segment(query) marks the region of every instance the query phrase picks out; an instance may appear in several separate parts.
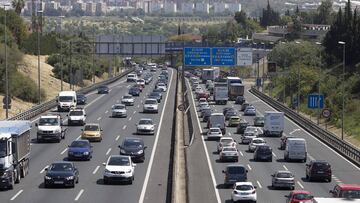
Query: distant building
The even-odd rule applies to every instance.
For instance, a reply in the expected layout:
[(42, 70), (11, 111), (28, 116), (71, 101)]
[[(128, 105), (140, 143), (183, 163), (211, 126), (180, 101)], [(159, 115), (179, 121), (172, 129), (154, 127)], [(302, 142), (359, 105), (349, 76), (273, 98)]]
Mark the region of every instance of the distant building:
[(151, 2), (150, 5), (150, 9), (149, 13), (161, 13), (162, 5), (163, 7), (162, 3), (158, 2)]
[(171, 13), (176, 13), (177, 11), (177, 6), (175, 2), (165, 2), (164, 7), (164, 13), (168, 14)]
[(72, 2), (69, 0), (59, 0), (60, 5), (63, 6), (71, 6)]
[(51, 1), (50, 2), (46, 2), (45, 5), (45, 10), (49, 9), (53, 9), (58, 10), (56, 9), (60, 8), (60, 3), (59, 2)]
[(241, 10), (241, 4), (239, 3), (229, 3), (227, 5), (226, 3), (226, 8), (229, 12), (233, 13), (242, 11)]
[(85, 14), (90, 16), (95, 15), (96, 11), (96, 3), (91, 2), (87, 2), (89, 3), (86, 3), (86, 7)]
[(181, 13), (186, 14), (193, 14), (194, 4), (192, 3), (182, 3), (181, 12)]
[(142, 6), (143, 9), (145, 13), (150, 13), (151, 9), (150, 7), (151, 3), (151, 1), (147, 0), (145, 1), (143, 1)]
[(226, 4), (224, 3), (215, 3), (213, 4), (214, 8), (214, 13), (224, 13), (226, 9)]
[(107, 9), (106, 3), (96, 3), (95, 15), (96, 14), (98, 16), (106, 13)]
[(198, 13), (204, 13), (208, 14), (209, 13), (209, 9), (210, 7), (208, 3), (195, 3), (195, 12)]
[(73, 4), (73, 9), (85, 11), (86, 9), (86, 3), (80, 2), (76, 2), (78, 3)]

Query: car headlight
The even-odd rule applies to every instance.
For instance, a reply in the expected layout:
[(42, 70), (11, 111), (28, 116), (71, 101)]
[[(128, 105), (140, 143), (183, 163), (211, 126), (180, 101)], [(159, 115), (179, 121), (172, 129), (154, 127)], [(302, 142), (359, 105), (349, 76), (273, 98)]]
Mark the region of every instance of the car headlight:
[(130, 168), (127, 172), (126, 170), (126, 173), (131, 173), (132, 171)]
[(54, 130), (54, 133), (61, 133), (61, 129), (57, 129), (59, 130)]
[(47, 180), (51, 180), (52, 178), (48, 176), (45, 176), (46, 181)]
[(65, 180), (73, 180), (74, 178), (74, 176), (70, 176), (65, 178), (67, 179)]
[(89, 155), (89, 152), (83, 152), (83, 155)]
[(154, 130), (154, 126), (150, 126), (152, 127), (149, 129)]
[(111, 173), (111, 171), (107, 169), (106, 168), (104, 172), (107, 173)]
[(126, 151), (122, 149), (119, 151), (124, 154), (126, 153)]
[(73, 151), (68, 151), (68, 154), (73, 154)]
[(143, 152), (143, 150), (140, 150), (136, 153), (138, 154), (142, 154)]

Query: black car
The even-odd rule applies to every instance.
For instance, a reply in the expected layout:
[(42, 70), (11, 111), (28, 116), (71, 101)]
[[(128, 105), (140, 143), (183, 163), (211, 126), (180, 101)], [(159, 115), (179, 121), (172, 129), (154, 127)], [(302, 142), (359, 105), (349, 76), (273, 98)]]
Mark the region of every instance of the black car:
[(254, 153), (254, 160), (257, 161), (263, 161), (263, 160), (267, 161), (272, 162), (272, 148), (270, 146), (266, 145), (261, 145), (263, 146), (257, 146)]
[(251, 105), (252, 104), (250, 104), (246, 102), (244, 102), (241, 107), (241, 111), (244, 111), (247, 107)]
[(149, 94), (148, 98), (153, 98), (157, 100), (159, 104), (161, 102), (162, 96), (160, 93), (156, 92), (153, 92)]
[(131, 157), (134, 162), (144, 162), (145, 158), (145, 149), (148, 147), (143, 145), (145, 144), (141, 138), (127, 137), (125, 137), (125, 138), (120, 146), (119, 144), (120, 151), (120, 155), (126, 155)]
[(75, 187), (75, 184), (79, 182), (79, 173), (77, 168), (76, 168), (72, 162), (64, 161), (58, 161), (60, 162), (55, 162), (45, 169), (46, 173), (44, 179), (44, 187), (46, 188), (52, 186), (58, 185), (65, 186)]
[(153, 91), (153, 92), (160, 93), (162, 95), (163, 90), (161, 89), (157, 89), (156, 87)]
[(245, 101), (245, 97), (243, 96), (237, 96), (235, 102), (235, 104), (239, 104), (242, 105)]
[(87, 99), (85, 95), (83, 94), (77, 94), (77, 103), (78, 105), (82, 105), (86, 104)]
[(103, 85), (101, 86), (99, 86), (97, 90), (98, 94), (108, 94), (109, 92), (109, 88), (107, 86)]
[(247, 121), (243, 120), (241, 120), (239, 126), (238, 124), (236, 133), (239, 134), (243, 134), (247, 126), (248, 128), (249, 124)]
[(264, 127), (265, 119), (263, 116), (256, 116), (253, 121), (254, 125), (255, 126), (260, 127)]
[(317, 179), (318, 180), (324, 180), (328, 182), (331, 182), (332, 178), (332, 173), (331, 166), (328, 162), (321, 160), (313, 160), (308, 164), (306, 164), (306, 178), (310, 181)]
[(128, 93), (133, 96), (139, 96), (140, 94), (140, 89), (136, 87), (132, 87), (130, 88)]
[(227, 111), (232, 110), (236, 110), (234, 108), (230, 107), (225, 107), (223, 110), (223, 115), (226, 115)]

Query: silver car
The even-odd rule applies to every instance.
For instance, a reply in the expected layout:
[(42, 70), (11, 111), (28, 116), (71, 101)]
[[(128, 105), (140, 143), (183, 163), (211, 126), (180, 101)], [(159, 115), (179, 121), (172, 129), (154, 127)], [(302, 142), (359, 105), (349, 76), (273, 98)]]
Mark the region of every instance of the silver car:
[(258, 128), (253, 126), (248, 126), (245, 130), (243, 135), (241, 137), (241, 143), (244, 144), (249, 144), (254, 137), (255, 139), (258, 135)]
[(295, 188), (295, 179), (293, 174), (289, 171), (276, 171), (272, 176), (272, 188), (289, 188), (292, 190), (296, 189)]
[(127, 106), (133, 106), (134, 104), (134, 97), (131, 95), (124, 95), (122, 98), (121, 103)]
[(146, 118), (142, 118), (137, 125), (137, 134), (147, 134), (154, 135), (155, 129), (155, 125), (152, 120), (153, 119)]
[(256, 110), (254, 106), (248, 106), (244, 111), (244, 115), (247, 116), (256, 116)]
[(239, 153), (237, 149), (235, 148), (237, 147), (223, 147), (219, 155), (220, 162), (221, 161), (233, 161), (238, 162), (239, 157)]
[(116, 104), (112, 106), (112, 117), (127, 117), (127, 113), (126, 106), (123, 104)]
[(222, 152), (222, 148), (225, 147), (236, 147), (236, 141), (231, 137), (222, 137), (222, 139), (221, 137), (218, 145), (217, 148), (218, 153), (220, 153), (221, 150)]

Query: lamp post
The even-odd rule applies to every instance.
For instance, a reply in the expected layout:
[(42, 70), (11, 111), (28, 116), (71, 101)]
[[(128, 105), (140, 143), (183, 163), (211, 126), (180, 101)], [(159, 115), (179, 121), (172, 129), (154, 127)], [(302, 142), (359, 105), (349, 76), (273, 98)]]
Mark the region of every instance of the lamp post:
[[(42, 103), (41, 102), (41, 92), (40, 75), (40, 30), (38, 29), (42, 29), (39, 27), (42, 26), (42, 22), (38, 22), (37, 33), (37, 40), (38, 56), (38, 104)], [(38, 16), (40, 16), (40, 20), (42, 21), (42, 16), (43, 12), (44, 11), (40, 10), (38, 11), (37, 12)]]
[[(319, 61), (320, 59), (319, 69), (318, 84), (318, 101), (317, 108), (318, 106), (317, 111), (317, 123), (319, 126), (320, 122), (320, 91), (321, 93), (320, 89), (321, 75), (322, 62), (321, 49), (320, 52), (320, 57)], [(316, 46), (317, 45), (321, 46), (321, 43), (320, 42), (316, 42)]]
[(9, 4), (5, 4), (3, 5), (4, 9), (4, 43), (5, 61), (5, 96), (6, 102), (5, 100), (6, 109), (5, 107), (6, 113), (6, 119), (8, 119), (9, 99), (9, 84), (8, 71), (7, 54), (7, 32), (6, 34), (7, 23), (6, 6), (10, 6)]
[(344, 95), (345, 91), (344, 81), (345, 73), (345, 52), (346, 42), (342, 41), (340, 41), (337, 43), (343, 46), (343, 64), (342, 83), (343, 81), (342, 88), (342, 113), (341, 118), (342, 122), (341, 123), (341, 138), (343, 141), (344, 137), (344, 117), (345, 101)]
[(264, 51), (265, 53), (263, 59), (262, 73), (261, 78), (262, 78), (261, 81), (261, 86), (263, 90), (264, 77), (265, 63), (265, 58), (267, 57), (266, 52), (266, 44), (263, 42), (260, 43), (264, 46)]
[[(297, 99), (297, 106), (296, 110), (297, 108), (297, 113), (299, 112), (300, 100), (300, 67), (298, 64), (298, 70), (297, 68), (298, 76), (298, 84)], [(300, 44), (300, 42), (296, 41), (295, 42), (296, 44)]]
[(66, 16), (59, 16), (60, 20), (60, 60), (61, 68), (60, 66), (61, 76), (61, 91), (63, 91), (63, 61), (62, 46), (62, 38), (61, 40), (62, 32), (62, 19)]
[(93, 74), (92, 79), (93, 83), (95, 83), (95, 47), (96, 49), (95, 40), (96, 40), (95, 37), (95, 24), (93, 24), (93, 46), (92, 61), (92, 76)]

